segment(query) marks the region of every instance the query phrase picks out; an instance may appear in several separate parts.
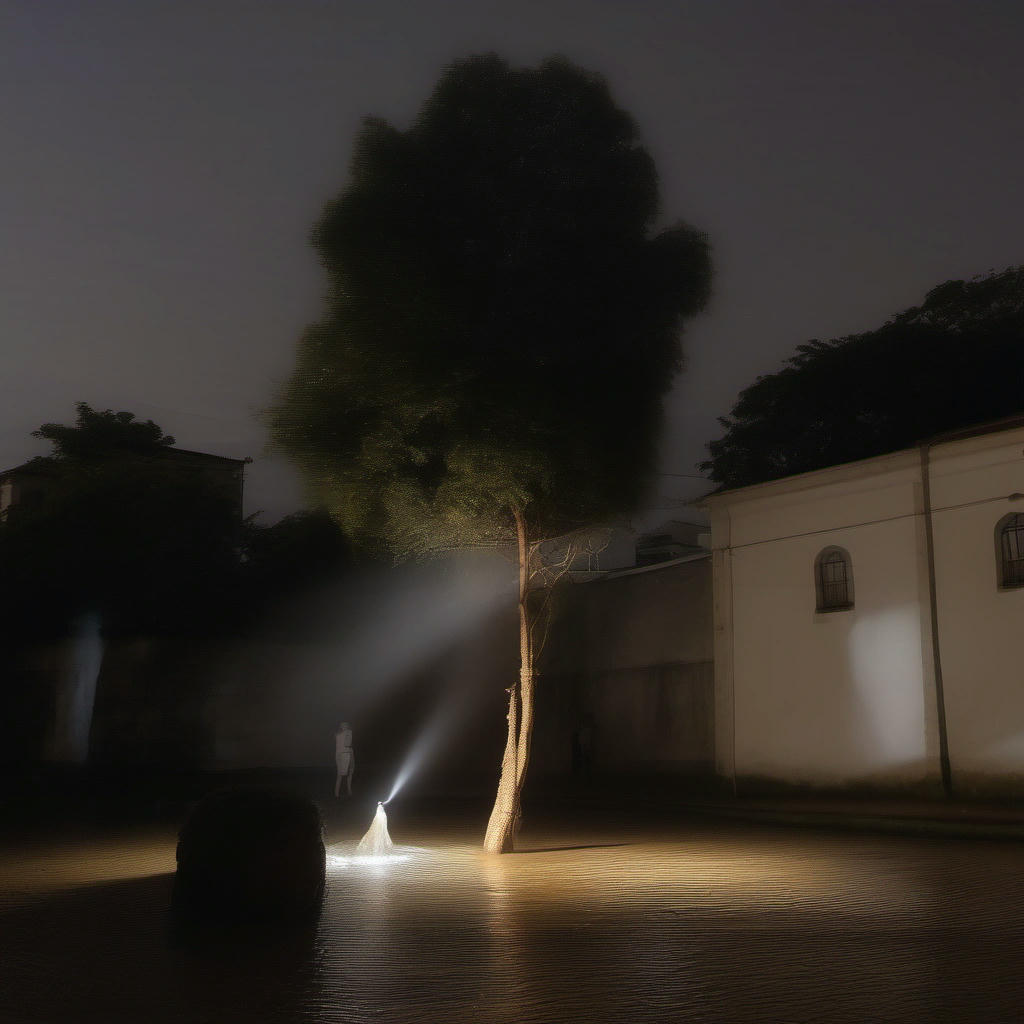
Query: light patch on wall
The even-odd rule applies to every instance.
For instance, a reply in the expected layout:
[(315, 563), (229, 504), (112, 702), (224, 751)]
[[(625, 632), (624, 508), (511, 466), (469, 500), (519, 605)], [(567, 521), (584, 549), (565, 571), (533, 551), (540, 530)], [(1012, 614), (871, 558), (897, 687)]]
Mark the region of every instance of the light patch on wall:
[(925, 717), (918, 611), (915, 605), (906, 604), (859, 616), (848, 635), (848, 653), (851, 677), (860, 705), (865, 760), (881, 767), (920, 765), (926, 756)]
[(54, 715), (47, 751), (48, 759), (58, 762), (84, 764), (88, 759), (90, 734), (98, 679), (104, 655), (104, 641), (102, 636), (100, 615), (91, 611), (76, 621), (70, 645), (70, 661), (59, 682), (56, 695)]

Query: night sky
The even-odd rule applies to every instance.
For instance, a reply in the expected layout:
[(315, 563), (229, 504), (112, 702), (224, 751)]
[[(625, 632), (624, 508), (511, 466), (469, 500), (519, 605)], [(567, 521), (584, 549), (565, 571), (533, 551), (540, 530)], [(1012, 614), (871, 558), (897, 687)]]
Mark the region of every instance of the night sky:
[[(319, 312), (323, 281), (307, 236), (323, 204), (345, 181), (351, 141), (363, 115), (382, 116), (404, 127), (426, 98), (447, 60), (492, 49), (523, 65), (557, 52), (608, 77), (616, 100), (634, 115), (661, 174), (665, 221), (682, 218), (709, 232), (718, 272), (712, 306), (687, 332), (688, 368), (672, 394), (663, 465), (666, 474), (691, 474), (739, 389), (780, 364), (799, 342), (871, 329), (942, 281), (1024, 263), (1024, 3), (964, 2), (587, 2), (583, 0), (426, 2), (287, 2), (6, 0), (0, 7), (0, 222), (3, 232), (0, 302), (0, 470), (49, 449), (27, 435), (43, 421), (72, 422), (76, 399), (154, 419), (184, 447), (257, 460), (248, 472), (247, 507), (270, 521), (302, 504), (291, 468), (262, 456), (266, 435), (255, 415), (290, 368), (297, 334)], [(704, 490), (699, 481), (666, 475), (657, 507), (665, 519), (675, 498)]]

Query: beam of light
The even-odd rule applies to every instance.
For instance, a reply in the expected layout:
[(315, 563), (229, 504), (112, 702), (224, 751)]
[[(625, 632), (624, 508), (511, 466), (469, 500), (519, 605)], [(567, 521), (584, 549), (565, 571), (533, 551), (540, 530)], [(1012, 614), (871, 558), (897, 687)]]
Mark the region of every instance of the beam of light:
[(373, 595), (366, 588), (360, 592), (359, 602), (361, 618), (351, 618), (349, 636), (338, 653), (341, 667), (360, 679), (369, 692), (380, 692), (381, 685), (396, 679), (445, 650), (457, 638), (472, 629), (495, 609), (514, 599), (514, 574), (503, 560), (481, 560), (456, 560), (450, 573), (441, 573), (430, 569), (395, 571), (377, 582)]
[(48, 747), (49, 758), (55, 761), (82, 764), (87, 761), (97, 682), (104, 654), (100, 615), (91, 611), (77, 621), (71, 643), (71, 658), (66, 672), (59, 684), (53, 726)]
[(437, 710), (426, 726), (420, 733), (407, 754), (397, 774), (393, 785), (386, 799), (381, 802), (385, 805), (390, 803), (406, 784), (411, 776), (421, 767), (429, 755), (435, 750), (443, 736), (447, 734), (457, 717), (458, 708), (455, 699), (451, 699)]
[(408, 751), (397, 773), (390, 791), (382, 802), (385, 806), (394, 799), (413, 775), (417, 773), (440, 748), (443, 740), (452, 735), (463, 721), (472, 716), (486, 688), (481, 685), (481, 665), (488, 652), (479, 645), (462, 648), (456, 661), (445, 665), (445, 694)]
[[(515, 573), (504, 558), (479, 554), (443, 563), (364, 573), (306, 596), (277, 611), (285, 630), (300, 629), (304, 643), (281, 643), (275, 635), (273, 623), (268, 623), (268, 643), (257, 651), (240, 646), (227, 655), (218, 670), (219, 685), (213, 697), (216, 763), (225, 766), (319, 766), (323, 760), (321, 749), (309, 739), (332, 728), (343, 718), (357, 723), (422, 666), (430, 663), (475, 631), (501, 608), (515, 608)], [(238, 717), (239, 700), (251, 700), (255, 686), (260, 692), (260, 715), (251, 719)]]

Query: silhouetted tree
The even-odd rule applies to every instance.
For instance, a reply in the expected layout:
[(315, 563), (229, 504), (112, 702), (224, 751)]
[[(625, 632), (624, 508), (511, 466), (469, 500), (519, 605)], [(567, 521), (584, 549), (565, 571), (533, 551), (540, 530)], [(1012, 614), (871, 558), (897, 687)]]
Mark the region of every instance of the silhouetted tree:
[(250, 524), (246, 547), (245, 577), (247, 588), (265, 599), (336, 577), (352, 566), (352, 551), (336, 520), (325, 510), (304, 510), (285, 517), (275, 524), (263, 527)]
[(898, 314), (878, 330), (824, 342), (815, 340), (800, 346), (779, 372), (761, 377), (742, 392), (729, 417), (721, 420), (726, 434), (709, 445), (710, 458), (699, 467), (724, 487), (738, 487), (885, 453), (914, 445), (939, 433), (1024, 412), (1024, 266), (968, 280), (951, 280), (929, 291), (923, 304)]
[(74, 426), (48, 422), (32, 433), (33, 437), (49, 440), (53, 446), (52, 458), (60, 460), (82, 460), (126, 454), (150, 454), (163, 448), (173, 446), (176, 440), (170, 435), (164, 435), (161, 428), (151, 420), (138, 421), (132, 413), (125, 411), (115, 412), (111, 410), (97, 411), (83, 401), (76, 404), (77, 418)]
[(381, 120), (367, 119), (356, 141), (349, 184), (326, 208), (312, 238), (331, 282), (326, 311), (299, 342), (296, 368), (271, 416), (275, 440), (299, 465), (311, 490), (357, 542), (378, 541), (399, 558), (483, 545), (508, 546), (518, 558), (521, 668), (518, 686), (510, 686), (507, 749), (484, 846), (494, 852), (511, 849), (532, 736), (536, 616), (527, 593), (544, 572), (545, 541), (634, 508), (649, 483), (661, 421), (661, 400), (681, 364), (681, 322), (704, 306), (711, 266), (705, 237), (685, 224), (657, 232), (658, 190), (655, 169), (630, 116), (616, 106), (603, 79), (557, 58), (523, 71), (490, 54), (451, 64), (412, 126), (403, 132)]

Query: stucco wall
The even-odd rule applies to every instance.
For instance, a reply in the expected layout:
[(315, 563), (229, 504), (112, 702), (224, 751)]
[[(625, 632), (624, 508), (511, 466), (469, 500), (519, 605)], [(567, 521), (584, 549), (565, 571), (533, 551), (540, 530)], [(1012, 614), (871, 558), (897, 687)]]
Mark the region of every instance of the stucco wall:
[[(733, 764), (718, 767), (727, 774), (815, 785), (871, 784), (884, 786), (922, 783), (935, 776), (936, 720), (930, 669), (927, 579), (922, 574), (922, 520), (915, 513), (921, 501), (911, 459), (888, 461), (882, 474), (800, 488), (797, 492), (762, 490), (714, 511), (713, 523), (719, 554), (721, 586), (725, 584), (722, 562), (726, 558), (731, 579), (730, 616), (732, 722), (721, 722), (721, 731), (733, 731), (722, 745), (733, 749)], [(855, 602), (850, 610), (817, 612), (814, 570), (816, 556), (832, 544), (843, 548), (851, 557)]]
[(1007, 513), (1024, 512), (1024, 501), (1009, 501), (1008, 495), (1024, 491), (1024, 431), (1016, 431), (1004, 438), (972, 439), (936, 452), (931, 461), (939, 630), (951, 762), (955, 787), (1024, 782), (1024, 659), (1021, 655), (1021, 638), (1024, 633), (1024, 589), (1000, 590), (997, 586), (995, 526)]
[[(813, 784), (937, 785), (939, 777), (938, 719), (920, 452), (913, 450), (712, 497), (711, 502), (715, 558), (715, 608), (719, 773)], [(1024, 428), (933, 445), (929, 453), (940, 666), (954, 791), (1024, 781), (1024, 678), (1017, 639), (1024, 624), (1024, 591), (997, 588), (995, 526), (1003, 516), (1024, 506), (1008, 497), (1024, 490)], [(817, 613), (813, 561), (830, 544), (844, 548), (852, 558), (855, 604), (851, 610)]]
[(535, 748), (539, 772), (563, 772), (569, 770), (572, 732), (586, 714), (592, 718), (595, 771), (705, 775), (712, 773), (714, 760), (714, 688), (710, 558), (701, 557), (567, 587), (561, 594), (554, 625), (541, 662), (537, 691), (538, 710)]

